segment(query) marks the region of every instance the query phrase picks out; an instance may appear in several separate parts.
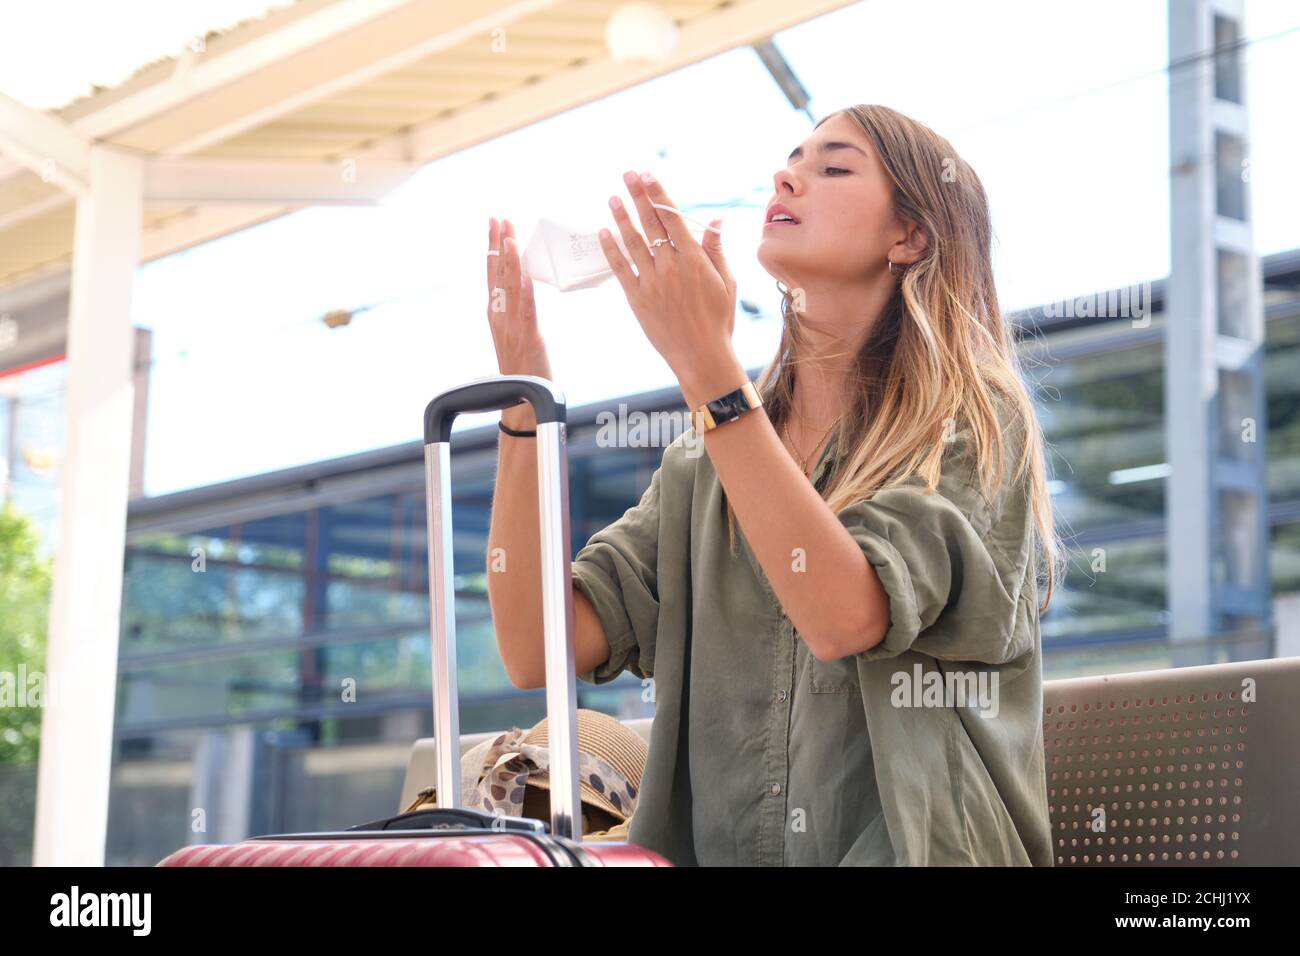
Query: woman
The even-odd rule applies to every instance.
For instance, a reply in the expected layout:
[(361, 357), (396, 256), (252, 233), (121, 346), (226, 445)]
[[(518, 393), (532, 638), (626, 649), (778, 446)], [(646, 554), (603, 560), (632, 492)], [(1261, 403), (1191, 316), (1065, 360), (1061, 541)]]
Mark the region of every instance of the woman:
[[(606, 683), (626, 669), (645, 680), (656, 708), (649, 756), (628, 838), (682, 865), (1052, 865), (1043, 756), (1040, 615), (1050, 601), (1060, 554), (1046, 484), (1042, 436), (994, 290), (986, 196), (976, 175), (945, 140), (915, 121), (881, 106), (856, 106), (823, 119), (777, 174), (758, 259), (784, 288), (782, 344), (757, 385), (760, 411), (731, 344), (737, 290), (714, 231), (697, 244), (654, 178), (625, 177), (645, 239), (615, 196), (610, 207), (632, 261), (603, 233), (602, 246), (646, 335), (677, 375), (688, 409), (713, 408), (692, 420), (708, 454), (688, 456), (682, 435), (668, 447), (640, 503), (592, 537), (573, 562), (576, 670), (587, 682)], [(524, 688), (543, 683), (532, 409), (522, 406), (503, 412), (499, 471), (488, 550), (510, 560), (488, 578), (498, 640), (513, 682)], [(513, 228), (490, 223), (489, 284), (498, 291), (488, 312), (502, 373), (551, 376), (527, 277), (522, 279)], [(1041, 549), (1048, 603), (1037, 606)]]

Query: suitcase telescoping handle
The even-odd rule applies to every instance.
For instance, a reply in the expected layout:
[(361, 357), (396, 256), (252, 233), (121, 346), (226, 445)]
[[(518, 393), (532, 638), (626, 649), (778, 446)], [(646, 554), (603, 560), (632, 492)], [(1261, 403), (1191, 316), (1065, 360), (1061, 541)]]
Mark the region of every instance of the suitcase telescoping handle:
[(450, 469), (450, 441), (452, 425), (457, 414), (504, 409), (528, 401), (536, 417), (546, 706), (548, 728), (551, 834), (581, 841), (580, 795), (577, 760), (576, 686), (573, 620), (565, 398), (551, 381), (535, 376), (494, 376), (473, 381), (439, 394), (427, 406), (424, 418), (434, 721), (437, 755), (437, 789), (439, 806), (461, 808), (460, 740), (456, 658)]

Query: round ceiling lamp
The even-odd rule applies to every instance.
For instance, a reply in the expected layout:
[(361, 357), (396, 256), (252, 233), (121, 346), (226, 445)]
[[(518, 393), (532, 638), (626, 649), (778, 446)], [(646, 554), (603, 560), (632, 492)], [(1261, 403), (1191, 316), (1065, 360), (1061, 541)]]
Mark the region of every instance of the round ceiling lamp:
[(612, 13), (606, 25), (606, 44), (612, 58), (617, 62), (660, 61), (668, 58), (677, 49), (678, 29), (673, 18), (659, 4), (639, 1), (622, 4)]

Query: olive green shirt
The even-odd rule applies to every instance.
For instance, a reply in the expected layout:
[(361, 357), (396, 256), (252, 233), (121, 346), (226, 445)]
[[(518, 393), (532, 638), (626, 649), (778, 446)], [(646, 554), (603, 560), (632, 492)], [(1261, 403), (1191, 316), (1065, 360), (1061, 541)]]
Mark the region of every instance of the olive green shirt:
[[(997, 501), (986, 500), (975, 483), (974, 464), (962, 431), (946, 455), (937, 493), (927, 494), (919, 477), (843, 509), (838, 517), (860, 545), (889, 595), (891, 621), (882, 644), (828, 663), (814, 658), (786, 615), (736, 521), (737, 553), (729, 548), (724, 492), (702, 441), (685, 433), (668, 446), (640, 502), (588, 540), (572, 564), (574, 585), (594, 603), (611, 648), (610, 658), (580, 679), (602, 685), (628, 670), (652, 688), (656, 708), (645, 770), (628, 838), (681, 866), (884, 865), (1052, 865), (1042, 737), (1043, 706), (1036, 570), (1028, 492), (1005, 484)], [(813, 476), (820, 490), (838, 462), (829, 444)]]

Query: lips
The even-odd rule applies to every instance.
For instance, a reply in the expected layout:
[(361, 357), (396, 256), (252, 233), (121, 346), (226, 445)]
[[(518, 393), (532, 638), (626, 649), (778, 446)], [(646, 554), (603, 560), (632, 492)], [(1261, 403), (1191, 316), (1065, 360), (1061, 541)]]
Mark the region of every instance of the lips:
[[(768, 207), (765, 221), (765, 225), (798, 225), (800, 221), (789, 208), (779, 203), (775, 203)], [(789, 220), (773, 218), (782, 215), (790, 217)]]

